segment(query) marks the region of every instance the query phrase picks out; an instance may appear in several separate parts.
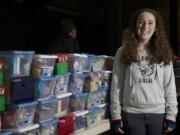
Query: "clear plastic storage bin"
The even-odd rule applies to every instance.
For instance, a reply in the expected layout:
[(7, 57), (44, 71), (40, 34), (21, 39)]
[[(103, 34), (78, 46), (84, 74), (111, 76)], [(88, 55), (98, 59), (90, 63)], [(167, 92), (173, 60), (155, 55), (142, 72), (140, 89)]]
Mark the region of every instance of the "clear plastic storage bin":
[(103, 71), (102, 74), (102, 87), (109, 88), (110, 88), (111, 78), (112, 71)]
[(109, 111), (108, 113), (109, 109), (108, 110), (109, 106), (106, 102), (105, 104), (102, 104), (97, 107), (100, 109), (100, 113), (99, 111), (100, 115), (100, 119), (103, 120), (109, 117), (108, 114), (109, 116)]
[(75, 117), (74, 122), (74, 128), (76, 132), (79, 131), (80, 131), (86, 128), (87, 126), (87, 119), (86, 115), (90, 112), (88, 111), (84, 111), (79, 113), (74, 113)]
[(85, 77), (84, 88), (84, 92), (92, 92), (96, 91), (100, 88), (102, 87), (102, 81), (103, 77), (102, 76), (102, 72), (90, 72), (85, 74), (88, 76)]
[(51, 99), (38, 101), (37, 112), (36, 110), (35, 117), (35, 121), (38, 122), (46, 121), (50, 120), (54, 118), (55, 114), (56, 105), (58, 100), (55, 98), (53, 98)]
[(108, 102), (109, 99), (107, 98), (109, 98), (110, 90), (106, 88), (103, 88), (99, 90), (100, 95), (99, 93), (99, 98), (98, 101), (99, 99), (98, 103), (100, 104), (103, 104), (107, 102)]
[(9, 107), (6, 111), (2, 112), (2, 128), (5, 129), (9, 129), (20, 128), (28, 126), (32, 124), (34, 120), (34, 116), (36, 108), (37, 102), (35, 101), (33, 102), (25, 103), (21, 104), (17, 104)]
[(45, 77), (51, 77), (53, 74), (55, 63), (56, 58), (57, 60), (57, 56), (53, 55), (35, 55), (32, 62), (32, 70), (31, 68), (33, 76), (38, 78)]
[(92, 64), (92, 71), (94, 72), (103, 71), (104, 69), (105, 62), (105, 58), (108, 56), (105, 55), (98, 55), (94, 57)]
[(69, 108), (70, 106), (70, 112), (81, 111), (85, 110), (85, 105), (87, 98), (87, 93), (83, 93), (79, 94), (73, 95), (70, 97), (70, 103)]
[(44, 99), (48, 99), (54, 97), (55, 93), (54, 95), (56, 83), (57, 79), (57, 77), (47, 77), (49, 78), (44, 78), (36, 79), (35, 86), (35, 98), (37, 99), (41, 99), (39, 100)]
[(64, 116), (68, 114), (68, 109), (69, 111), (68, 107), (69, 109), (70, 96), (73, 94), (71, 93), (66, 93), (62, 94), (58, 96), (55, 97), (59, 99), (58, 100), (56, 108), (56, 114), (55, 112), (56, 115), (55, 116), (59, 117)]
[(68, 57), (68, 63), (69, 71), (72, 72), (89, 72), (91, 69), (92, 58), (94, 57), (90, 56), (86, 55), (88, 54), (69, 54)]
[(85, 109), (88, 109), (96, 107), (99, 103), (99, 99), (101, 95), (102, 94), (98, 91), (94, 92), (88, 93), (87, 100), (86, 99)]
[(69, 92), (72, 92), (73, 94), (78, 93), (82, 93), (83, 91), (84, 84), (85, 78), (85, 74), (79, 73), (75, 73), (70, 75), (69, 86)]
[(38, 135), (56, 135), (57, 131), (58, 119), (54, 119), (49, 121), (44, 122), (40, 122), (40, 126), (39, 130), (38, 134), (39, 133)]
[(68, 92), (68, 88), (69, 80), (70, 73), (68, 73), (66, 74), (58, 75), (56, 76), (57, 78), (55, 90), (55, 95), (60, 95), (64, 93), (67, 93)]
[(5, 63), (5, 74), (11, 77), (20, 76), (28, 76), (30, 75), (30, 71), (32, 59), (35, 52), (33, 51), (1, 51), (0, 54), (0, 59), (2, 59)]
[(87, 126), (92, 126), (96, 124), (102, 120), (101, 113), (101, 109), (99, 108), (94, 108), (88, 111), (90, 112), (86, 115), (87, 121)]
[(35, 124), (28, 126), (28, 127), (16, 129), (12, 130), (13, 134), (14, 135), (38, 135), (38, 132), (39, 124)]

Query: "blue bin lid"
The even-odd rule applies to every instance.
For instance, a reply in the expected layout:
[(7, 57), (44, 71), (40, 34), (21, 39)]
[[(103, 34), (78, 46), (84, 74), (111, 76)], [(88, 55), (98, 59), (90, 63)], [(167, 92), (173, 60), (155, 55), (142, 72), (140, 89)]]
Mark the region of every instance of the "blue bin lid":
[(72, 74), (69, 72), (67, 73), (56, 75), (54, 76), (58, 78), (62, 76), (68, 76)]
[(96, 107), (95, 108), (89, 109), (89, 112), (95, 113), (100, 111), (100, 108)]
[(87, 76), (85, 73), (77, 72), (73, 73), (70, 75), (77, 77), (83, 77)]
[(40, 126), (46, 126), (58, 123), (60, 121), (57, 119), (53, 119), (51, 120), (40, 122), (39, 121)]
[(103, 87), (98, 90), (99, 91), (108, 91), (108, 88), (107, 87)]
[(17, 104), (10, 105), (6, 108), (19, 108), (31, 106), (36, 105), (39, 103), (36, 101), (31, 101), (33, 102), (29, 102)]
[(55, 77), (47, 77), (35, 78), (37, 81), (46, 81), (53, 80), (57, 80), (57, 79), (56, 75)]
[(77, 97), (86, 96), (90, 93), (78, 93), (76, 94), (70, 96), (72, 97)]
[(53, 103), (58, 101), (58, 99), (54, 97), (55, 98), (46, 99), (38, 100), (38, 103), (41, 104)]
[(2, 131), (4, 132), (0, 132), (0, 135), (11, 135), (13, 133), (9, 131)]

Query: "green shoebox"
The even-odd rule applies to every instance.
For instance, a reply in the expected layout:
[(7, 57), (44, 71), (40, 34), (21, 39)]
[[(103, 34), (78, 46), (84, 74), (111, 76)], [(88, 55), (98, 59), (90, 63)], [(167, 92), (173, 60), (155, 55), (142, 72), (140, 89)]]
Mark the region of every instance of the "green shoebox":
[(55, 67), (55, 73), (56, 75), (63, 74), (68, 72), (68, 66), (67, 62), (60, 62), (62, 63), (57, 63)]
[(0, 111), (4, 111), (5, 109), (5, 96), (0, 96)]
[(1, 70), (0, 73), (0, 85), (3, 85), (3, 74)]

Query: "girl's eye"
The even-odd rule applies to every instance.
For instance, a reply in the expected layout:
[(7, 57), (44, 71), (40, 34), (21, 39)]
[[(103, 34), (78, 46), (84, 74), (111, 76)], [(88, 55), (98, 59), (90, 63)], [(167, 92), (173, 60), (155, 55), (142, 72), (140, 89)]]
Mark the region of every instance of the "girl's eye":
[(143, 24), (144, 22), (143, 21), (139, 21), (138, 24)]
[(152, 25), (154, 23), (150, 22), (149, 21), (149, 25)]

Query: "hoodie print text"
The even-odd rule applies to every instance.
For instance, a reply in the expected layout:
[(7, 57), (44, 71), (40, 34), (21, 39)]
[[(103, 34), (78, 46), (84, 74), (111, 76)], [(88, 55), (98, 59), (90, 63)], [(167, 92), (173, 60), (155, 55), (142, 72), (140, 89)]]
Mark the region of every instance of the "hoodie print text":
[(138, 83), (144, 84), (147, 83), (145, 84), (149, 83), (149, 84), (153, 83), (153, 77), (155, 73), (155, 65), (153, 64), (149, 64), (150, 57), (146, 55), (143, 54), (145, 53), (141, 53), (138, 58), (139, 62), (138, 64), (137, 62), (136, 68), (136, 72), (135, 70), (137, 77)]

